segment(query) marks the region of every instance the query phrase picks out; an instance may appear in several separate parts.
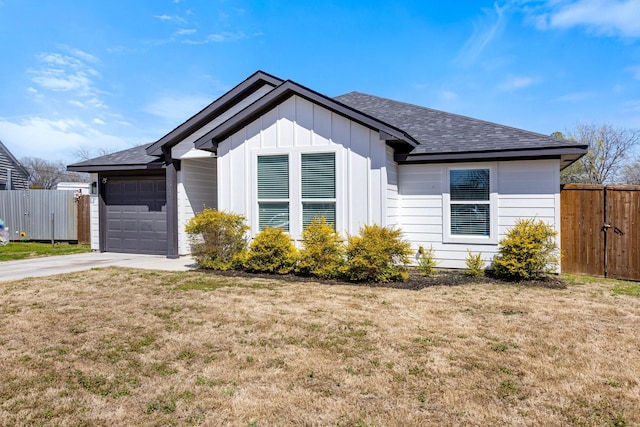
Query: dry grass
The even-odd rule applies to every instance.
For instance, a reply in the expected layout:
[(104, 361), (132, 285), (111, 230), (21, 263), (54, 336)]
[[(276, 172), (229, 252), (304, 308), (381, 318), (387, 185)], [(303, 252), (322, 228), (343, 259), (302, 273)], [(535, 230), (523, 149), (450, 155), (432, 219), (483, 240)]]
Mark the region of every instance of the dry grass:
[(611, 293), (612, 282), (594, 281), (559, 290), (482, 284), (453, 287), (432, 287), (416, 291), (216, 276), (197, 272), (173, 273), (111, 268), (0, 284), (0, 425), (227, 425), (250, 426), (295, 425), (391, 426), (396, 425), (640, 425), (640, 299)]

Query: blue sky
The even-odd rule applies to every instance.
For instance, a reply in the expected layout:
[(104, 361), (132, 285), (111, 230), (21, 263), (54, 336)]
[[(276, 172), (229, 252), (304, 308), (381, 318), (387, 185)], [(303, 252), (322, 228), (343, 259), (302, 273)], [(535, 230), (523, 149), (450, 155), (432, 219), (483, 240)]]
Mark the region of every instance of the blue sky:
[(324, 1), (305, 2), (222, 0), (87, 1), (67, 0), (0, 0), (0, 138), (18, 158), (32, 156), (71, 163), (77, 161), (78, 147), (97, 155), (102, 150), (117, 150), (156, 140), (259, 69), (331, 96), (358, 91), (544, 133), (571, 130), (577, 122), (608, 123), (618, 127), (640, 128), (640, 0), (523, 0), (450, 2), (438, 0), (394, 1)]

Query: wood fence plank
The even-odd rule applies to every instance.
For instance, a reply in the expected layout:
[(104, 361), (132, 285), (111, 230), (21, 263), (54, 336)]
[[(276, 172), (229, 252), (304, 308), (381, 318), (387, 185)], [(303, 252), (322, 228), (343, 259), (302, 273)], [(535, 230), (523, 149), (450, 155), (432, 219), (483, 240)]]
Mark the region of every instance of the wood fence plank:
[(602, 235), (602, 228), (604, 216), (604, 187), (595, 185), (574, 185), (563, 186), (561, 193), (561, 247), (562, 253), (561, 268), (564, 273), (582, 274), (598, 276), (604, 275), (604, 249)]
[(640, 233), (639, 229), (640, 205), (640, 186), (609, 186), (607, 190), (607, 220), (611, 226), (607, 233), (607, 277), (631, 280), (640, 280)]

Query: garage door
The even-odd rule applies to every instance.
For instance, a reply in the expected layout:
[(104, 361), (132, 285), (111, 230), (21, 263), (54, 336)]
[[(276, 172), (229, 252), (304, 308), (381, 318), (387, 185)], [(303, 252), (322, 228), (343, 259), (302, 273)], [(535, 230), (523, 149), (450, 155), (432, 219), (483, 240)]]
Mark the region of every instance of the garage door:
[(106, 232), (105, 251), (112, 252), (150, 254), (167, 254), (166, 199), (165, 177), (109, 177), (105, 185), (106, 223)]

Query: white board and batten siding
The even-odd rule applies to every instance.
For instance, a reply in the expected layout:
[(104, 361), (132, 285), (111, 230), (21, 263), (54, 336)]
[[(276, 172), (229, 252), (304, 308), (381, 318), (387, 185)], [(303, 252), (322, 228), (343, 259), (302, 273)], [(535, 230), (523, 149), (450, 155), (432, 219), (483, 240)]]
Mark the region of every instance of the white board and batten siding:
[(216, 158), (212, 157), (204, 158), (186, 158), (181, 161), (181, 169), (178, 174), (178, 187), (177, 192), (178, 214), (178, 254), (183, 255), (190, 253), (190, 245), (189, 240), (184, 228), (186, 223), (198, 213), (207, 208), (217, 209), (217, 173)]
[[(481, 253), (488, 266), (498, 249), (495, 242), (484, 244), (474, 242), (446, 243), (444, 226), (445, 200), (443, 193), (449, 191), (446, 187), (448, 169), (452, 167), (483, 167), (479, 164), (465, 164), (399, 165), (398, 174), (400, 210), (399, 223), (405, 238), (410, 241), (415, 251), (421, 245), (428, 249), (432, 245), (440, 268), (464, 268), (468, 248), (473, 254)], [(531, 218), (539, 219), (550, 225), (559, 233), (560, 227), (559, 160), (530, 160), (525, 161), (495, 162), (491, 164), (496, 170), (497, 184), (494, 188), (497, 207), (491, 211), (497, 213), (497, 240), (503, 238), (506, 232), (518, 219)]]
[(218, 188), (219, 209), (245, 215), (251, 228), (251, 237), (256, 236), (258, 229), (257, 177), (257, 156), (262, 155), (288, 154), (290, 181), (290, 234), (294, 240), (299, 241), (302, 233), (300, 157), (302, 153), (334, 152), (336, 161), (336, 228), (343, 235), (356, 234), (362, 225), (374, 223), (386, 225), (388, 220), (387, 204), (393, 189), (389, 189), (387, 173), (388, 155), (384, 141), (380, 140), (377, 132), (297, 96), (292, 96), (241, 129), (222, 142), (218, 148), (218, 182), (225, 183)]
[(184, 227), (187, 221), (206, 207), (217, 208), (217, 168), (216, 159), (211, 152), (195, 149), (193, 144), (196, 140), (272, 90), (273, 86), (265, 84), (245, 98), (181, 141), (172, 148), (172, 157), (181, 160), (181, 170), (178, 175), (178, 254), (183, 255), (190, 253), (190, 245)]

